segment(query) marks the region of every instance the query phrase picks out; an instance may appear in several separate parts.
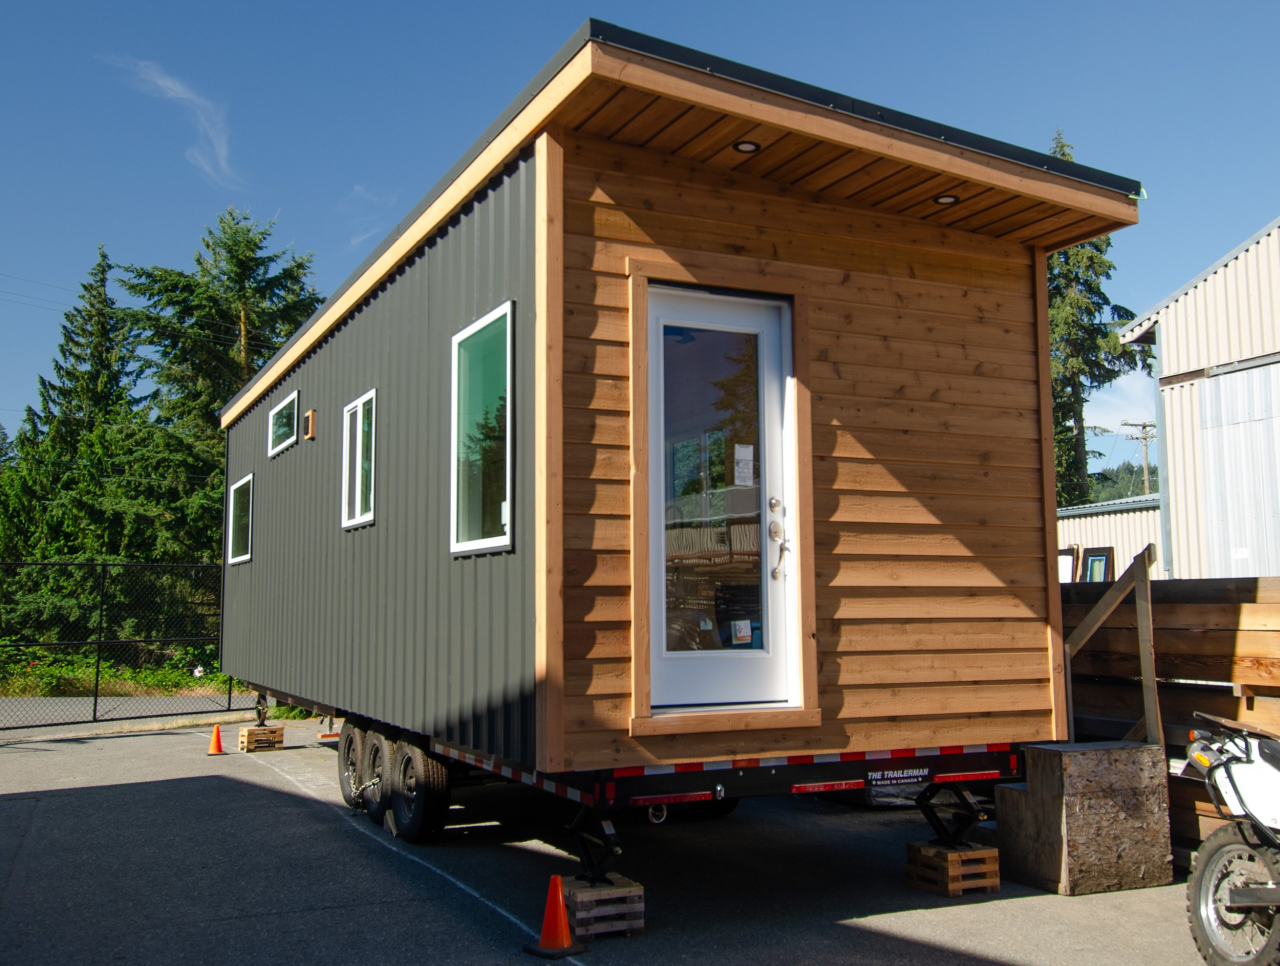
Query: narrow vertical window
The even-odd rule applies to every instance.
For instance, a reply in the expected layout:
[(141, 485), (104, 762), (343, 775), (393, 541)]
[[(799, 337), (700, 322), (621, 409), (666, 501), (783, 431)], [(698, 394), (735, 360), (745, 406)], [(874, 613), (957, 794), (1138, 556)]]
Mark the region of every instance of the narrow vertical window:
[(344, 408), (342, 521), (344, 528), (367, 523), (373, 519), (374, 508), (375, 411), (376, 390), (370, 391)]
[(252, 503), (253, 475), (249, 474), (233, 485), (230, 490), (228, 505), (228, 519), (227, 523), (228, 543), (227, 563), (234, 564), (248, 561), (251, 557), (252, 523)]
[(268, 421), (269, 438), (268, 443), (268, 456), (273, 457), (297, 441), (298, 435), (298, 392), (296, 390), (270, 410)]
[(509, 403), (513, 302), (507, 302), (455, 335), (452, 340), (451, 547), (454, 553), (510, 548), (511, 427)]

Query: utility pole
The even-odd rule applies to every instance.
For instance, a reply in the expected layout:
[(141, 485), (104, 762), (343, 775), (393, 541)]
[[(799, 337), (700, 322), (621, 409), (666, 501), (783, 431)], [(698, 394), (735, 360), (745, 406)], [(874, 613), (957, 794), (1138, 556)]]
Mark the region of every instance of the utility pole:
[(1157, 423), (1146, 421), (1138, 422), (1122, 421), (1120, 425), (1140, 429), (1140, 433), (1136, 435), (1126, 435), (1127, 440), (1141, 441), (1143, 451), (1144, 495), (1150, 495), (1150, 487), (1148, 453), (1149, 442), (1156, 440), (1155, 428)]

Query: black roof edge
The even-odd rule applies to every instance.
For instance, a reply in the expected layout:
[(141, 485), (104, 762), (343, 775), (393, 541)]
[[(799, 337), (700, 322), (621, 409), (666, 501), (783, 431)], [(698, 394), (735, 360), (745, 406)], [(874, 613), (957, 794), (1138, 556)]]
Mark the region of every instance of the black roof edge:
[(462, 156), (274, 355), (223, 408), (224, 413), (255, 388), (276, 358), (294, 345), (400, 237), (587, 43), (593, 40), (728, 79), (907, 132), (1047, 171), (1133, 197), (1141, 194), (1141, 182), (900, 112), (641, 33), (590, 17), (496, 118)]

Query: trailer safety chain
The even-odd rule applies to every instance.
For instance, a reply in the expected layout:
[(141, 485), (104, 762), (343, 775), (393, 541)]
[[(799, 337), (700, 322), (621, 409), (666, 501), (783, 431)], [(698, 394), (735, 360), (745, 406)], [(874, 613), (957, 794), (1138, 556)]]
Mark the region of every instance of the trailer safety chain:
[[(381, 781), (381, 776), (375, 776), (374, 778), (360, 786), (356, 788), (354, 777), (351, 779), (352, 797), (353, 802), (363, 805), (363, 793), (372, 788), (380, 785)], [(354, 805), (351, 814), (355, 815), (359, 809)]]

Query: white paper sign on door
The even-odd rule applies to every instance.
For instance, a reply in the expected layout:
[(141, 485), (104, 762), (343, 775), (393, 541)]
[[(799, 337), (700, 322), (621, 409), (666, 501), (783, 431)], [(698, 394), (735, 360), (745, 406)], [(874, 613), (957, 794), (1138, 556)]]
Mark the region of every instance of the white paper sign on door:
[(734, 486), (751, 486), (754, 482), (754, 446), (749, 444), (734, 444)]

